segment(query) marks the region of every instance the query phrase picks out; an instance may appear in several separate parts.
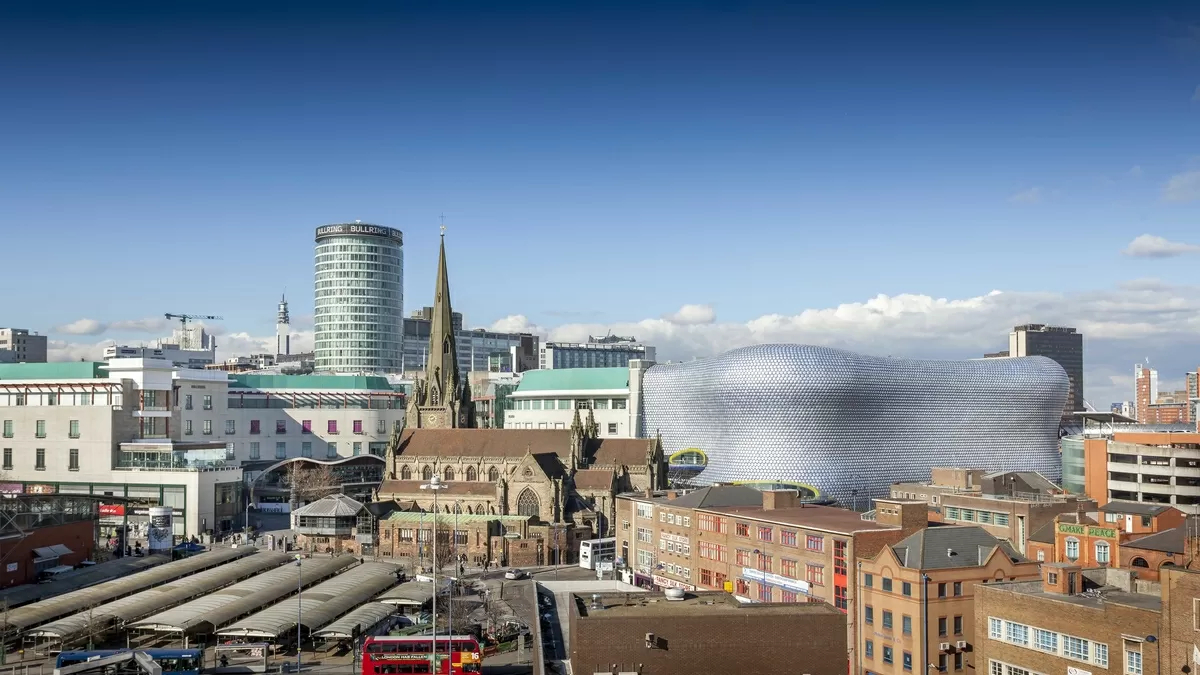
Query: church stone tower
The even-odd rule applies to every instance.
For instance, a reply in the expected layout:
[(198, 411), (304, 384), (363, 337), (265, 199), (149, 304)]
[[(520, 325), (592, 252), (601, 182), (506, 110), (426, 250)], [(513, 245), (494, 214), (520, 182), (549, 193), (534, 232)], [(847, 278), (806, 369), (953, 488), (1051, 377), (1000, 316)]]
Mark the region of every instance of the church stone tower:
[(424, 377), (417, 380), (406, 413), (406, 427), (411, 428), (465, 428), (473, 426), (473, 414), (469, 391), (459, 373), (446, 259), (443, 227), (441, 239), (428, 351)]

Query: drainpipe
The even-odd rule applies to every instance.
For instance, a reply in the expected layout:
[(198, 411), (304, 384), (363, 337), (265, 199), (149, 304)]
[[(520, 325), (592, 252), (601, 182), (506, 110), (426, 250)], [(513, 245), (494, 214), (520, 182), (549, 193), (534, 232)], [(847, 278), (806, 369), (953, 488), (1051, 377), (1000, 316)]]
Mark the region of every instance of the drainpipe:
[(922, 573), (922, 594), (921, 617), (922, 636), (921, 643), (921, 667), (919, 672), (923, 675), (928, 675), (930, 666), (928, 657), (928, 585), (931, 579), (928, 575)]

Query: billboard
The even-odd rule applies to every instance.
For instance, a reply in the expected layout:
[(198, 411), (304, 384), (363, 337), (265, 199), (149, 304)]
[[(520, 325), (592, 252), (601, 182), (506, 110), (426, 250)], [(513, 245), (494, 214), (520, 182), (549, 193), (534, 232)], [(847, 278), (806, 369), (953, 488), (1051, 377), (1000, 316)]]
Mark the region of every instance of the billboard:
[(152, 554), (157, 552), (168, 553), (173, 545), (173, 511), (172, 507), (154, 506), (149, 508), (149, 530), (148, 537), (149, 549)]

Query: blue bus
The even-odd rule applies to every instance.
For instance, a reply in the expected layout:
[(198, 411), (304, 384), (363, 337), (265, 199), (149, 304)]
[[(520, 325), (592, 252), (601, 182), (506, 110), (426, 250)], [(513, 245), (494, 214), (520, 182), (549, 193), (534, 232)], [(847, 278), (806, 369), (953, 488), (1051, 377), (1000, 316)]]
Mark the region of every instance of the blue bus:
[[(55, 668), (61, 668), (132, 651), (143, 651), (162, 667), (163, 675), (200, 675), (202, 668), (203, 651), (198, 649), (143, 649), (141, 650), (102, 650), (63, 652), (58, 655)], [(105, 675), (123, 675), (127, 673), (139, 673), (137, 666), (131, 662), (113, 669), (112, 673), (105, 672)]]

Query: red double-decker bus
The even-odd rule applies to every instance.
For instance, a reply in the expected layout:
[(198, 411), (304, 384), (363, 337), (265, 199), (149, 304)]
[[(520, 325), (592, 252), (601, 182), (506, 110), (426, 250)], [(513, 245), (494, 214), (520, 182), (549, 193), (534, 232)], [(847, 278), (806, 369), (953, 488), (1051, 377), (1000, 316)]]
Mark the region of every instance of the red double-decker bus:
[(431, 669), (431, 653), (433, 646), (431, 636), (372, 636), (364, 639), (362, 650), (362, 675), (441, 674), (480, 673), (482, 668), (482, 649), (477, 639), (469, 635), (439, 636), (437, 640), (436, 667)]

